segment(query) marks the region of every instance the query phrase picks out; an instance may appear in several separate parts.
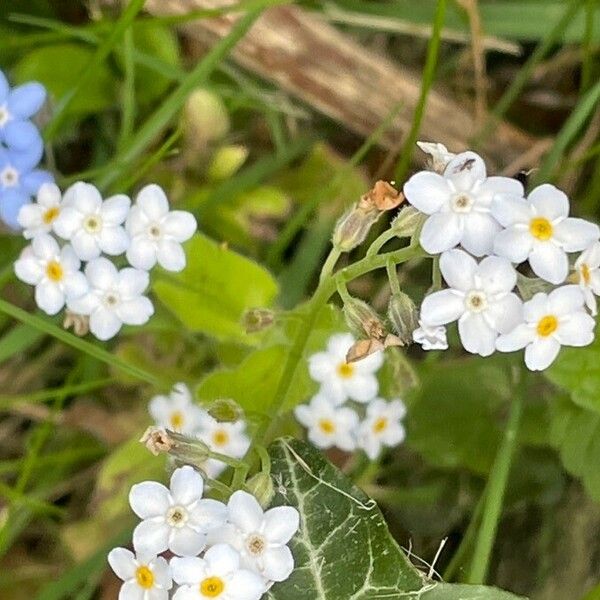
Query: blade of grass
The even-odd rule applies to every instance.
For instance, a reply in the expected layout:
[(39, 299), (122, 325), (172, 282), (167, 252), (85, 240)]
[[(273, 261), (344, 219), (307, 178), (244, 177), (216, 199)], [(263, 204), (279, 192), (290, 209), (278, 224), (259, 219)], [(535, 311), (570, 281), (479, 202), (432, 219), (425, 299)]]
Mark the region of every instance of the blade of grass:
[(598, 5), (598, 0), (586, 0), (585, 9), (585, 26), (584, 37), (582, 43), (583, 61), (582, 59), (581, 80), (580, 88), (583, 93), (589, 88), (593, 80), (594, 62), (594, 37), (595, 15)]
[(144, 5), (145, 0), (131, 0), (122, 14), (111, 29), (111, 33), (99, 46), (87, 65), (80, 75), (75, 86), (66, 93), (58, 102), (54, 114), (44, 129), (44, 138), (48, 141), (52, 140), (63, 124), (66, 115), (76, 96), (96, 74), (98, 68), (110, 54), (125, 32), (129, 28)]
[(44, 335), (38, 331), (26, 325), (16, 325), (7, 332), (0, 340), (0, 363), (29, 348), (39, 341)]
[(124, 169), (128, 168), (148, 147), (172, 120), (184, 104), (191, 91), (206, 81), (220, 62), (224, 59), (237, 43), (246, 33), (265, 9), (262, 8), (249, 12), (240, 18), (229, 34), (213, 47), (200, 62), (137, 131), (123, 150), (117, 154), (113, 162), (116, 166), (113, 170), (109, 171), (97, 181), (97, 185), (104, 189), (120, 177)]
[(410, 167), (414, 149), (419, 133), (426, 106), (428, 95), (434, 80), (439, 54), (441, 38), (441, 34), (445, 19), (446, 7), (446, 0), (438, 0), (433, 23), (432, 35), (428, 45), (426, 60), (423, 72), (419, 99), (414, 114), (410, 130), (403, 145), (398, 163), (395, 170), (395, 180), (401, 185)]
[[(93, 447), (95, 448), (77, 448), (40, 456), (37, 461), (36, 468), (40, 469), (59, 465), (61, 466), (72, 463), (82, 462), (86, 460), (91, 460), (103, 457), (106, 453), (106, 449)], [(4, 475), (11, 474), (21, 469), (24, 463), (24, 459), (16, 459), (0, 461), (0, 475)]]
[(150, 384), (159, 389), (171, 389), (171, 383), (164, 380), (158, 375), (153, 374), (135, 365), (130, 364), (119, 357), (112, 354), (103, 348), (80, 338), (62, 329), (41, 317), (31, 314), (3, 299), (0, 299), (0, 311), (21, 322), (44, 333), (52, 336), (62, 342), (90, 356), (124, 372), (135, 378)]
[(123, 148), (133, 132), (135, 120), (135, 61), (133, 55), (135, 50), (133, 32), (132, 26), (125, 31), (123, 38), (124, 80), (122, 90), (122, 102), (121, 125), (117, 145), (118, 150), (124, 149)]

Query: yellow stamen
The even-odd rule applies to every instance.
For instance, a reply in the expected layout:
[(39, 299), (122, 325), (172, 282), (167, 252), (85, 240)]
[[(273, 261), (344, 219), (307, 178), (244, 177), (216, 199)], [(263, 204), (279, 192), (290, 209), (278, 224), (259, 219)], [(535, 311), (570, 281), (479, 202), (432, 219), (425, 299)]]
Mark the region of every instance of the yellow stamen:
[(136, 571), (136, 579), (139, 586), (145, 589), (151, 589), (154, 584), (154, 575), (152, 571), (146, 566), (139, 566)]
[(42, 219), (45, 224), (48, 225), (54, 221), (60, 213), (60, 209), (57, 207), (52, 207), (50, 208), (44, 212)]
[(343, 378), (349, 378), (353, 376), (354, 372), (354, 367), (352, 364), (346, 363), (341, 363), (337, 368), (338, 375)]
[(212, 437), (213, 443), (217, 446), (223, 446), (227, 444), (229, 440), (229, 436), (227, 432), (221, 429), (214, 432)]
[(531, 220), (529, 226), (530, 233), (535, 237), (541, 241), (547, 241), (552, 237), (553, 233), (553, 227), (550, 221), (542, 217), (538, 217)]
[(537, 325), (537, 334), (543, 337), (546, 337), (552, 334), (558, 327), (558, 319), (553, 315), (548, 315), (540, 319)]
[(63, 279), (64, 273), (62, 266), (56, 261), (53, 260), (47, 263), (46, 270), (46, 274), (49, 279), (55, 282), (59, 282)]
[(210, 577), (203, 580), (200, 584), (200, 592), (203, 596), (207, 597), (212, 598), (218, 597), (224, 591), (225, 587), (223, 580), (218, 577)]
[(373, 426), (373, 429), (374, 433), (380, 433), (384, 431), (387, 427), (388, 425), (388, 419), (384, 417), (380, 417), (380, 418), (376, 420)]
[(177, 431), (181, 429), (184, 423), (184, 416), (180, 411), (176, 411), (172, 413), (170, 419), (170, 423), (173, 430)]
[(334, 422), (329, 419), (321, 419), (318, 423), (319, 427), (324, 433), (328, 434), (332, 434), (335, 432), (336, 428)]
[(580, 268), (580, 275), (581, 279), (585, 285), (589, 285), (591, 277), (590, 273), (590, 269), (588, 265), (585, 263), (583, 263)]

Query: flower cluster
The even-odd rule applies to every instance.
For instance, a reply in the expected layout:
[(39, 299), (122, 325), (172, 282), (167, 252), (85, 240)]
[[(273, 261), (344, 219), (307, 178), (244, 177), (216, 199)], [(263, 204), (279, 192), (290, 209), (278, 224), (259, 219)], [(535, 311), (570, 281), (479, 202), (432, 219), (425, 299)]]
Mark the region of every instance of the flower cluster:
[[(157, 263), (167, 270), (180, 271), (185, 267), (186, 259), (181, 243), (189, 239), (196, 231), (196, 221), (190, 213), (183, 211), (170, 211), (166, 195), (158, 185), (148, 185), (139, 192), (133, 206), (129, 197), (121, 193), (103, 200), (99, 190), (89, 183), (77, 182), (62, 195), (57, 185), (48, 182), (40, 187), (35, 202), (21, 207), (18, 217), (25, 239), (32, 239), (15, 264), (15, 271), (19, 279), (35, 287), (35, 299), (38, 307), (51, 316), (66, 308), (69, 312), (89, 319), (89, 329), (99, 340), (107, 340), (115, 336), (123, 325), (141, 325), (147, 322), (154, 312), (153, 304), (144, 294), (149, 284), (149, 270)], [(109, 259), (124, 254), (131, 266), (120, 269)]]
[[(240, 419), (233, 422), (220, 422), (212, 416), (204, 409), (193, 403), (191, 393), (188, 387), (182, 383), (177, 383), (168, 396), (160, 395), (153, 397), (149, 404), (149, 411), (155, 422), (155, 426), (185, 434), (198, 439), (208, 446), (210, 450), (233, 458), (240, 459), (246, 454), (250, 445), (250, 440), (245, 431), (246, 427), (244, 420)], [(215, 479), (227, 468), (224, 463), (214, 458), (208, 458), (204, 464), (199, 465), (210, 479)]]
[[(600, 230), (597, 225), (581, 219), (569, 217), (569, 200), (563, 192), (549, 184), (539, 185), (526, 196), (522, 184), (512, 178), (488, 176), (482, 158), (471, 151), (453, 155), (434, 147), (425, 149), (432, 154), (440, 172), (422, 171), (412, 176), (404, 186), (404, 194), (412, 205), (428, 216), (420, 233), (420, 244), (430, 254), (440, 254), (439, 268), (448, 288), (428, 294), (422, 303), (419, 328), (412, 337), (426, 349), (441, 349), (447, 347), (445, 329), (446, 324), (457, 321), (461, 342), (468, 352), (488, 357), (496, 350), (508, 352), (525, 348), (525, 363), (530, 370), (544, 370), (554, 361), (562, 345), (583, 346), (592, 343), (595, 322), (586, 309), (595, 316), (597, 312), (595, 294), (600, 293)], [(520, 287), (521, 297), (515, 292), (520, 276), (515, 267), (525, 262), (548, 290), (527, 298), (525, 285)], [(572, 283), (565, 283), (569, 273), (569, 253), (584, 251), (573, 264)]]
[[(350, 452), (360, 448), (374, 461), (384, 447), (392, 447), (402, 442), (406, 434), (401, 421), (407, 411), (402, 401), (398, 399), (388, 402), (378, 397), (379, 385), (376, 374), (383, 363), (383, 353), (379, 351), (355, 362), (347, 362), (346, 355), (356, 341), (351, 334), (336, 334), (329, 339), (326, 351), (316, 353), (309, 358), (309, 371), (312, 379), (320, 384), (320, 390), (307, 405), (298, 406), (294, 412), (298, 421), (308, 429), (308, 439), (319, 448), (337, 447), (345, 451)], [(362, 421), (358, 411), (363, 414)]]
[[(254, 496), (244, 491), (233, 492), (227, 504), (203, 497), (204, 483), (200, 474), (190, 466), (184, 466), (173, 471), (169, 488), (157, 482), (147, 481), (132, 486), (129, 497), (131, 508), (141, 520), (133, 532), (133, 552), (124, 548), (115, 548), (108, 555), (109, 564), (117, 576), (124, 582), (119, 595), (120, 600), (185, 600), (215, 598), (222, 600), (259, 600), (274, 583), (286, 580), (294, 569), (294, 559), (288, 544), (300, 526), (299, 512), (294, 507), (280, 506), (264, 511)], [(174, 556), (168, 560), (162, 554), (168, 552)]]
[(29, 202), (43, 183), (52, 182), (53, 178), (51, 174), (36, 168), (42, 158), (44, 146), (40, 133), (31, 119), (40, 109), (45, 101), (46, 91), (42, 85), (36, 82), (31, 82), (11, 89), (4, 74), (0, 69), (0, 219), (14, 230), (19, 226), (17, 217), (21, 207)]

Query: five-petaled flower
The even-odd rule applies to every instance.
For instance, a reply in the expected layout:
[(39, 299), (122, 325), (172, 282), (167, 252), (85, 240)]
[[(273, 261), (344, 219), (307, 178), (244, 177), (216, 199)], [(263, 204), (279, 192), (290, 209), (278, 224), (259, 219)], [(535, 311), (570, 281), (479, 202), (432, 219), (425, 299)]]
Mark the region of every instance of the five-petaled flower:
[(54, 229), (54, 225), (61, 209), (62, 195), (59, 188), (53, 183), (44, 183), (38, 190), (35, 202), (27, 204), (21, 207), (18, 216), (19, 225), (23, 228), (23, 235), (26, 239), (30, 239), (40, 234), (50, 234)]
[(444, 350), (448, 348), (447, 335), (446, 327), (442, 325), (436, 326), (427, 325), (423, 320), (419, 320), (419, 327), (413, 331), (413, 338), (414, 342), (420, 344), (424, 350)]
[(157, 395), (150, 400), (149, 407), (149, 412), (154, 419), (156, 426), (187, 434), (193, 434), (200, 424), (204, 411), (193, 403), (190, 389), (182, 382), (176, 384), (168, 395)]
[(358, 433), (358, 444), (371, 460), (375, 460), (380, 454), (382, 447), (392, 447), (401, 443), (405, 437), (405, 430), (401, 422), (406, 413), (405, 403), (398, 399), (387, 402), (379, 397), (370, 402), (367, 408), (366, 417), (360, 426)]
[(600, 295), (600, 242), (596, 241), (583, 252), (577, 259), (574, 266), (575, 270), (575, 279), (579, 286), (584, 296), (585, 302), (592, 315), (596, 317), (597, 311), (597, 302), (595, 296)]

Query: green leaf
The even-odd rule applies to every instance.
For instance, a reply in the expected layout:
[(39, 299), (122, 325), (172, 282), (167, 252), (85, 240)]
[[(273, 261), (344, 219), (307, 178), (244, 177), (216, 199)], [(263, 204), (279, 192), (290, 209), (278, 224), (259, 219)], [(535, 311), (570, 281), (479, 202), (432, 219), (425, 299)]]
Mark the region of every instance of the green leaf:
[(178, 318), (191, 331), (203, 332), (220, 339), (243, 339), (247, 337), (240, 322), (246, 309), (270, 306), (277, 293), (277, 284), (269, 272), (253, 261), (221, 245), (201, 234), (197, 234), (187, 245), (186, 250), (188, 265), (182, 273), (175, 275), (160, 273), (153, 285), (155, 294)]
[(549, 380), (569, 392), (573, 401), (582, 407), (600, 413), (600, 395), (598, 391), (600, 387), (600, 338), (596, 337), (592, 344), (583, 348), (562, 348), (558, 358), (549, 369), (543, 372)]
[[(290, 352), (291, 341), (302, 321), (307, 306), (302, 306), (283, 315), (283, 326), (275, 327), (270, 331), (263, 347), (251, 353), (236, 368), (218, 370), (206, 376), (195, 391), (199, 400), (206, 401), (221, 398), (231, 398), (247, 411), (267, 413), (281, 377), (285, 362)], [(319, 315), (307, 343), (304, 356), (300, 359), (300, 367), (291, 385), (287, 405), (281, 408), (288, 410), (308, 399), (310, 395), (316, 391), (316, 385), (309, 377), (307, 363), (308, 356), (324, 348), (327, 340), (332, 334), (345, 330), (343, 318), (338, 310), (331, 306), (326, 306)]]
[(438, 583), (430, 580), (413, 566), (392, 537), (377, 504), (325, 459), (321, 453), (306, 443), (292, 439), (281, 439), (271, 445), (272, 473), (277, 484), (276, 505), (291, 505), (299, 510), (301, 518), (301, 531), (292, 539), (291, 547), (295, 560), (295, 569), (287, 581), (274, 585), (268, 596), (272, 600), (376, 600), (408, 598), (426, 600), (517, 600), (515, 595), (480, 586), (458, 586)]
[[(15, 82), (22, 83), (33, 80), (39, 81), (46, 86), (53, 100), (57, 100), (63, 97), (76, 86), (81, 71), (89, 62), (95, 53), (90, 48), (74, 43), (67, 43), (37, 48), (24, 56), (16, 65), (14, 69)], [(96, 68), (94, 76), (73, 100), (69, 108), (69, 114), (78, 116), (102, 111), (112, 105), (115, 101), (116, 80), (110, 70), (104, 63)]]

